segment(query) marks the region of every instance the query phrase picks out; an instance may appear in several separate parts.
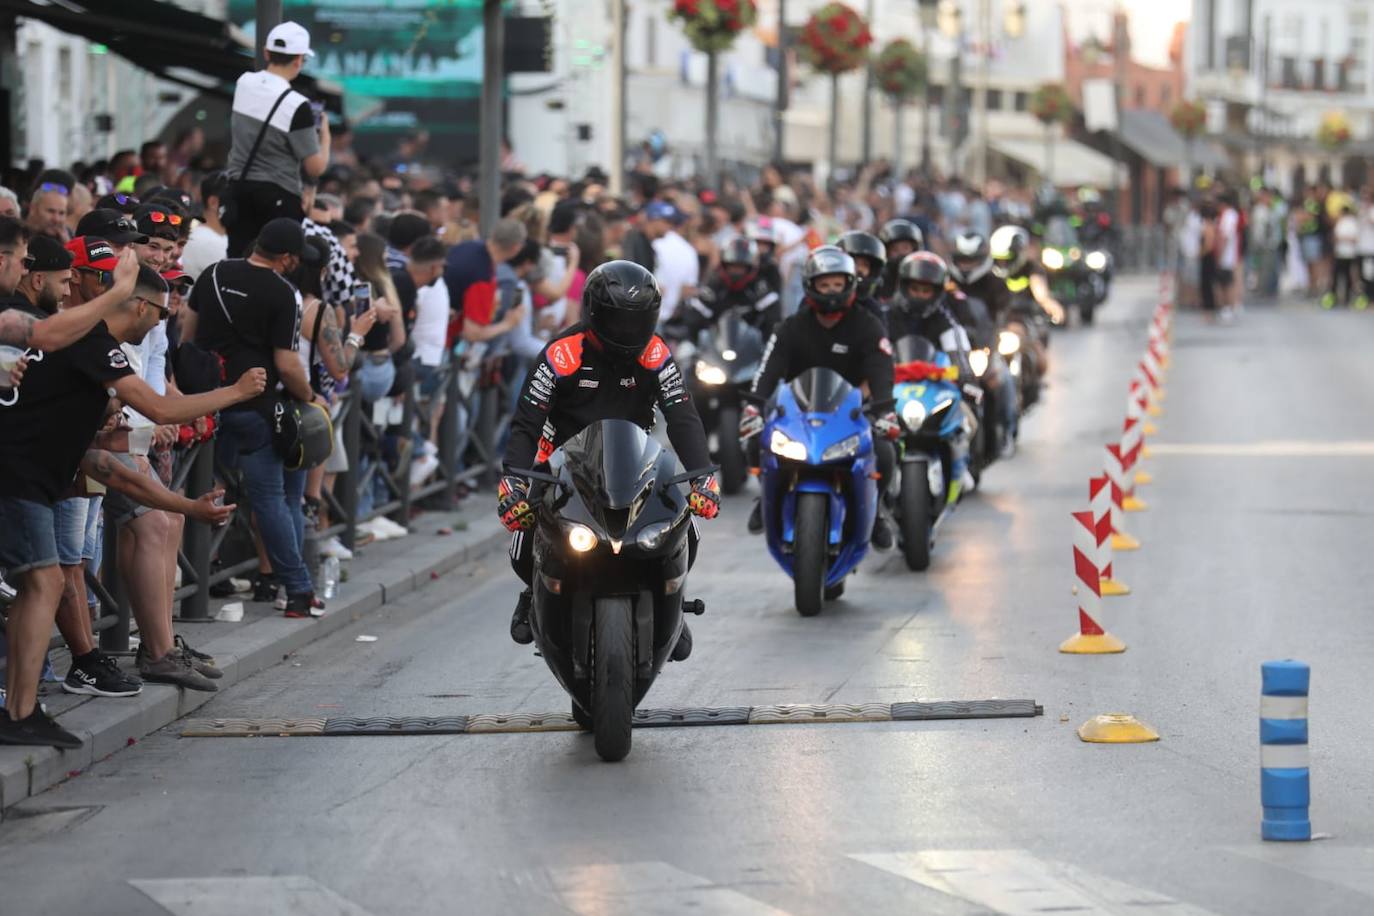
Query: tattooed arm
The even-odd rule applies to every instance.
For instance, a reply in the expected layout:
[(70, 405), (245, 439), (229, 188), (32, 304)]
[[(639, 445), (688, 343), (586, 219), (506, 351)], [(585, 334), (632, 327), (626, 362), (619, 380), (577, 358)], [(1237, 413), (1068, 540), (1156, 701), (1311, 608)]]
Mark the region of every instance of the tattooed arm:
[(42, 319), (17, 309), (8, 309), (0, 313), (0, 343), (16, 347), (48, 351), (60, 350), (80, 339), (132, 295), (138, 273), (138, 260), (132, 249), (126, 249), (114, 272), (114, 286), (94, 299), (80, 306), (61, 310)]
[(335, 309), (320, 302), (316, 307), (324, 309), (319, 338), (319, 355), (327, 370), (334, 379), (341, 381), (346, 377), (356, 358), (363, 337), (375, 322), (375, 313), (370, 310), (354, 320), (354, 328), (348, 339), (343, 341)]
[(82, 473), (148, 507), (177, 513), (215, 525), (224, 524), (236, 507), (217, 505), (216, 501), (223, 496), (223, 489), (216, 489), (193, 500), (169, 490), (156, 480), (129, 468), (114, 458), (108, 451), (93, 449), (87, 451), (81, 463)]

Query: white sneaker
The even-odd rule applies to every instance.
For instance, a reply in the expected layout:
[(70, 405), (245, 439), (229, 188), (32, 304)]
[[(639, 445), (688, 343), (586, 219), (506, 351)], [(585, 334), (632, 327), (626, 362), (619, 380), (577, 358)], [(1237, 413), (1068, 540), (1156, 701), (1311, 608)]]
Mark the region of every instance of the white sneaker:
[(415, 487), (423, 485), (434, 473), (440, 467), (438, 458), (430, 454), (419, 454), (414, 460), (409, 471), (410, 486)]
[(436, 444), (428, 440), (423, 440), (416, 450), (416, 454), (424, 456), (437, 456), (438, 452), (438, 448)]
[(332, 537), (319, 546), (319, 554), (323, 557), (332, 557), (341, 560), (351, 560), (353, 557), (353, 552), (344, 546), (337, 537)]
[(408, 528), (401, 525), (384, 516), (380, 516), (374, 519), (374, 524), (381, 530), (386, 532), (391, 538), (398, 538), (408, 536), (409, 532)]
[(396, 536), (379, 524), (382, 518), (378, 517), (358, 524), (357, 531), (368, 533), (377, 542), (392, 539)]

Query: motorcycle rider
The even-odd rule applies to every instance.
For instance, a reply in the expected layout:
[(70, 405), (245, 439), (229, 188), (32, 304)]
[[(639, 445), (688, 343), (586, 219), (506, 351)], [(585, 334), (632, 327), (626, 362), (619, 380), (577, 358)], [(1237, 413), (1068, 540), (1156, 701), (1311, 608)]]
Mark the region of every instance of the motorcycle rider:
[(880, 298), (890, 303), (896, 295), (898, 286), (897, 269), (904, 258), (910, 254), (925, 249), (924, 235), (919, 227), (909, 220), (899, 218), (891, 220), (884, 224), (879, 233), (879, 238), (886, 247), (887, 261), (886, 270)]
[(969, 329), (972, 347), (987, 349), (988, 363), (982, 379), (988, 402), (986, 412), (997, 428), (994, 441), (999, 452), (1007, 456), (1014, 447), (1018, 423), (1015, 383), (1005, 360), (999, 352), (999, 329), (1003, 327), (1011, 297), (1006, 284), (992, 273), (993, 263), (989, 241), (978, 232), (964, 232), (954, 238), (948, 272), (956, 287), (967, 299), (968, 308), (963, 315), (956, 306), (955, 317)]
[(1004, 282), (1011, 296), (1027, 292), (1057, 325), (1065, 321), (1065, 309), (1050, 293), (1046, 275), (1038, 260), (1032, 256), (1032, 247), (1029, 232), (1018, 226), (1003, 226), (994, 231), (990, 240), (993, 273)]
[[(835, 246), (823, 246), (811, 252), (802, 266), (803, 308), (780, 323), (765, 347), (763, 362), (752, 384), (753, 397), (761, 404), (772, 396), (779, 383), (790, 381), (811, 368), (828, 368), (840, 374), (848, 383), (862, 388), (869, 404), (880, 493), (885, 493), (894, 474), (896, 455), (893, 443), (902, 433), (893, 405), (893, 350), (880, 321), (868, 310), (854, 307), (859, 283), (853, 257)], [(759, 467), (759, 436), (766, 422), (757, 404), (749, 403), (742, 409), (739, 434), (751, 466)], [(894, 543), (893, 527), (881, 502), (870, 539), (878, 550), (890, 549)], [(763, 531), (760, 501), (756, 499), (747, 525), (752, 534)]]
[(843, 233), (836, 245), (854, 259), (859, 281), (857, 293), (857, 303), (871, 312), (885, 324), (888, 304), (879, 298), (880, 288), (885, 276), (886, 262), (886, 250), (881, 240), (868, 232), (856, 230)]
[(1005, 320), (1011, 296), (1006, 283), (992, 272), (993, 262), (990, 245), (986, 237), (976, 232), (964, 232), (955, 237), (948, 266), (950, 276), (965, 295), (982, 301), (995, 328), (1000, 328)]
[(745, 321), (768, 336), (781, 318), (780, 288), (761, 272), (762, 262), (757, 243), (749, 238), (738, 236), (728, 241), (721, 253), (719, 268), (711, 274), (681, 312), (665, 329), (684, 339), (694, 338), (698, 332), (727, 312), (738, 309)]
[[(518, 469), (533, 469), (545, 463), (557, 447), (590, 424), (603, 419), (622, 418), (651, 429), (656, 405), (665, 417), (668, 438), (686, 469), (705, 468), (711, 465), (706, 433), (668, 346), (656, 333), (662, 297), (657, 281), (646, 268), (624, 260), (602, 264), (587, 277), (582, 296), (582, 320), (559, 333), (544, 347), (524, 383), (510, 428), (498, 490), (498, 514), (504, 526), (513, 533), (510, 555), (513, 569), (525, 584), (511, 621), (511, 638), (520, 645), (533, 640), (529, 619), (532, 602), (533, 538), (527, 535), (534, 524), (530, 479), (519, 476)], [(689, 506), (694, 515), (711, 520), (719, 513), (720, 489), (714, 473), (692, 480)], [(692, 637), (685, 624), (672, 659), (682, 661), (691, 653)], [(695, 556), (697, 536), (694, 525), (689, 534), (689, 566)]]

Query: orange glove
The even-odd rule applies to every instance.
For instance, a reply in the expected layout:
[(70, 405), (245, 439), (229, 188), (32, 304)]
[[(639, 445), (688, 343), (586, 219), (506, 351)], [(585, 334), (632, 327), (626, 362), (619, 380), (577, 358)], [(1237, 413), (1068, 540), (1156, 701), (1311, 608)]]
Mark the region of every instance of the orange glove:
[(714, 474), (693, 481), (688, 501), (690, 510), (696, 515), (705, 519), (714, 519), (719, 514), (720, 506), (720, 486)]

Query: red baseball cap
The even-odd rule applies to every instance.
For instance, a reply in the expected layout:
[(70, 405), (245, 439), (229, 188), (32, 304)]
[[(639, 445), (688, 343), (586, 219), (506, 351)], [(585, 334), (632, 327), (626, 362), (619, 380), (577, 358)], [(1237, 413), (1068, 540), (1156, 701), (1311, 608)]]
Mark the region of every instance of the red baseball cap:
[(183, 280), (189, 282), (191, 279), (190, 275), (185, 272), (178, 267), (174, 267), (164, 271), (160, 274), (163, 279), (170, 283), (175, 283)]
[(118, 265), (118, 260), (110, 243), (104, 239), (92, 236), (78, 236), (67, 243), (65, 247), (74, 257), (71, 267), (111, 271)]

